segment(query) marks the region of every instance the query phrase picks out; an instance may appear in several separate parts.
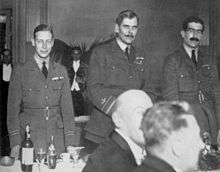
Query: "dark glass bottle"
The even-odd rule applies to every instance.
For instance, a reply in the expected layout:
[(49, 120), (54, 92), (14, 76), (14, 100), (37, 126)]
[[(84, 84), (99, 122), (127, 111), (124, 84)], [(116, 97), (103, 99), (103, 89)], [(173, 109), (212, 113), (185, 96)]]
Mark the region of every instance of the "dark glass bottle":
[(54, 169), (56, 168), (56, 164), (57, 156), (56, 149), (54, 143), (54, 138), (52, 135), (50, 138), (50, 142), (48, 148), (47, 154), (47, 158), (48, 168), (50, 169)]
[(34, 157), (34, 145), (32, 141), (31, 142), (30, 133), (30, 125), (26, 125), (25, 135), (25, 139), (23, 141), (21, 145), (21, 168), (23, 172), (32, 172), (32, 169)]

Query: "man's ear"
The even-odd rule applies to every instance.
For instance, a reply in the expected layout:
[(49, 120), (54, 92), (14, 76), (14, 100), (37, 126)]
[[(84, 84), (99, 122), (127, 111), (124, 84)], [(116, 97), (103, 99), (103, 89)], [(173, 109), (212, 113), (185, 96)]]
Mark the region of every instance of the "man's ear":
[(119, 33), (119, 25), (116, 23), (115, 22), (114, 31), (115, 33)]
[(171, 145), (172, 151), (174, 156), (179, 157), (180, 155), (180, 150), (181, 152), (180, 148), (181, 150), (180, 146), (181, 147), (180, 145), (180, 141), (176, 140), (172, 142)]
[(182, 29), (180, 33), (182, 37), (183, 39), (185, 36), (185, 31), (183, 30)]
[(35, 41), (33, 37), (32, 40), (31, 38), (32, 46), (35, 46)]
[(170, 143), (172, 146), (172, 151), (174, 155), (174, 156), (178, 157), (182, 157), (182, 152), (183, 154), (185, 144), (183, 143), (185, 143), (185, 139), (184, 138), (186, 137), (183, 137), (185, 133), (183, 132), (185, 131), (178, 131), (178, 133), (174, 134)]
[(55, 39), (53, 37), (52, 44), (52, 48), (54, 45)]
[(118, 111), (112, 113), (112, 120), (116, 127), (117, 128), (119, 128), (121, 124), (120, 116), (119, 113), (116, 112)]

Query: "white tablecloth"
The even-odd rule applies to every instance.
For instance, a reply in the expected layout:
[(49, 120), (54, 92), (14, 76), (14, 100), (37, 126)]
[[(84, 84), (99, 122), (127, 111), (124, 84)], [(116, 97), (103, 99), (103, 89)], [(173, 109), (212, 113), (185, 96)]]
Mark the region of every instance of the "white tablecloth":
[[(80, 161), (79, 164), (75, 165), (69, 163), (65, 163), (61, 162), (57, 163), (57, 165), (56, 169), (48, 169), (47, 166), (43, 166), (41, 169), (41, 171), (39, 170), (39, 166), (36, 164), (33, 165), (33, 169), (32, 172), (81, 172), (85, 164), (86, 163), (84, 163)], [(19, 160), (16, 160), (13, 166), (8, 167), (4, 166), (1, 166), (0, 164), (0, 172), (22, 172), (21, 169), (21, 165)]]

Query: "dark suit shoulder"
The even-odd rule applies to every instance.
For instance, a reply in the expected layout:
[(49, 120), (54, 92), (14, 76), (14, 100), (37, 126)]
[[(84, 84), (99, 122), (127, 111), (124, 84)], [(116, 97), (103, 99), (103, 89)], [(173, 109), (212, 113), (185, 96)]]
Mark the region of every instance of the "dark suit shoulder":
[(132, 172), (175, 172), (175, 171), (172, 166), (165, 161), (159, 158), (153, 156), (149, 154), (145, 159), (140, 166), (138, 166), (135, 168), (134, 168)]
[(102, 171), (109, 172), (113, 171), (116, 172), (129, 172), (134, 164), (127, 155), (124, 150), (119, 147), (113, 140), (109, 139), (108, 139), (101, 143), (100, 145), (93, 153), (90, 157), (83, 171), (84, 172), (93, 172), (91, 171), (102, 172)]

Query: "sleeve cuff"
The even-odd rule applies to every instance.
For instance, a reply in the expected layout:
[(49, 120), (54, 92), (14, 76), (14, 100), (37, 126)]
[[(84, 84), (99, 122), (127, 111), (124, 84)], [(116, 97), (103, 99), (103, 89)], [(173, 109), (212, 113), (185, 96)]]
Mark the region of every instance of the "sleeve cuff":
[(112, 115), (112, 108), (115, 102), (116, 98), (117, 97), (111, 96), (103, 103), (103, 104), (101, 108), (102, 111), (106, 114), (110, 116)]
[(14, 146), (22, 144), (21, 143), (21, 138), (20, 134), (11, 134), (9, 135), (10, 141), (10, 147), (14, 147)]
[(77, 140), (75, 140), (75, 132), (73, 131), (68, 131), (70, 132), (66, 132), (65, 135), (65, 144), (66, 148), (68, 146), (73, 146), (77, 145)]

